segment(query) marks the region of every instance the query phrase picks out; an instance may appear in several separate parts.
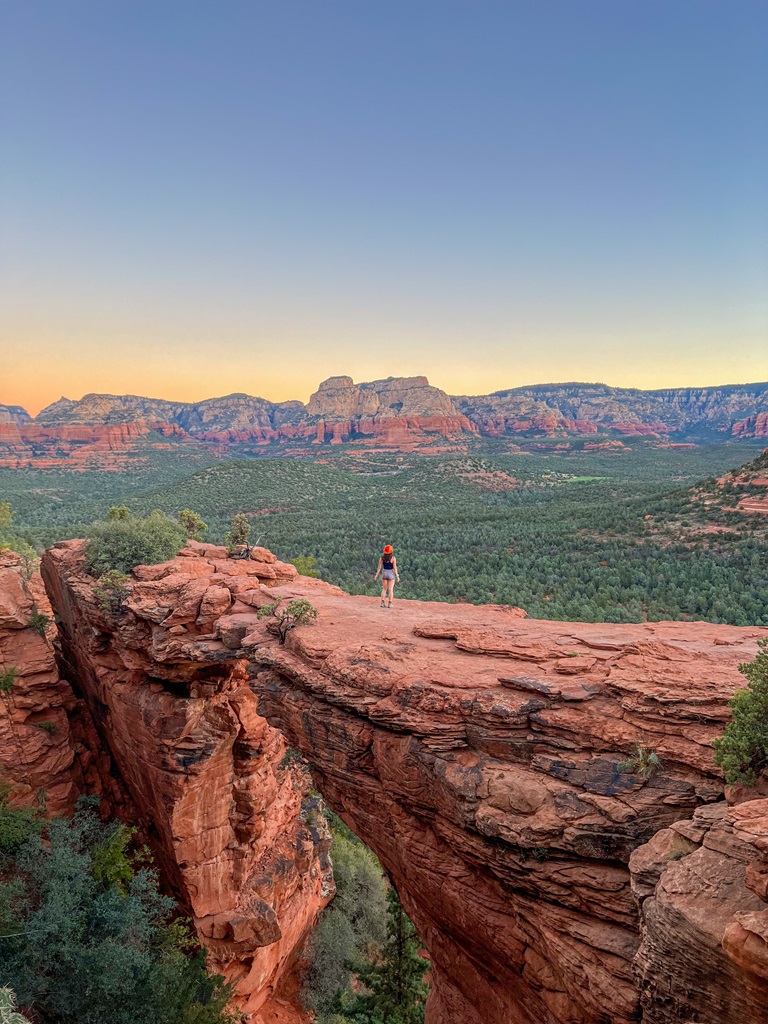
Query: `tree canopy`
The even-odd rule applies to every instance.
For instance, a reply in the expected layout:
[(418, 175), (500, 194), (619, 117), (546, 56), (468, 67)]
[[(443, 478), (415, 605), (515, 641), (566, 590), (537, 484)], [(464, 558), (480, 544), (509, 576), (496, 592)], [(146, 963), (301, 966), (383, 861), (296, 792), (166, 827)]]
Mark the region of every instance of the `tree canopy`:
[(50, 1024), (233, 1024), (238, 1016), (225, 1009), (230, 993), (222, 978), (207, 974), (204, 955), (180, 920), (173, 920), (174, 902), (159, 892), (156, 874), (147, 867), (137, 866), (129, 851), (131, 832), (118, 822), (101, 823), (90, 801), (84, 800), (72, 819), (57, 819), (44, 825), (25, 812), (14, 811), (4, 803), (0, 817), (0, 844), (5, 860), (0, 889), (0, 983), (14, 990), (22, 1013), (32, 1006), (36, 1017)]

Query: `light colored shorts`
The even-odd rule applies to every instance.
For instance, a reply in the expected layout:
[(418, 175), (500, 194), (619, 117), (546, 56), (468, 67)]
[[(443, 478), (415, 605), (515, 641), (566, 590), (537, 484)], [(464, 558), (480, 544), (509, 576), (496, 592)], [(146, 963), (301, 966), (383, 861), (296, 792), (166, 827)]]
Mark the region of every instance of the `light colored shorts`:
[(382, 580), (388, 580), (392, 581), (396, 579), (396, 574), (394, 570), (390, 570), (384, 569), (382, 575)]

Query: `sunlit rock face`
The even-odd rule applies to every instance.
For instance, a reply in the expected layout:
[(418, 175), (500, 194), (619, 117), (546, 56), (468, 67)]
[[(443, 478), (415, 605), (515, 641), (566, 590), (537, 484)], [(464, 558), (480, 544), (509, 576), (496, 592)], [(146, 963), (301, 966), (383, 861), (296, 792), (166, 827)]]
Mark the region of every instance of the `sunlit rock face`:
[[(722, 947), (699, 977), (693, 1017), (665, 1017), (671, 993), (691, 982), (690, 949), (717, 946), (717, 935), (699, 915), (679, 913), (667, 891), (674, 865), (638, 869), (633, 893), (628, 860), (660, 835), (722, 821), (723, 784), (712, 762), (712, 741), (728, 719), (728, 699), (744, 680), (736, 666), (753, 657), (765, 629), (686, 623), (603, 625), (529, 620), (519, 609), (397, 601), (393, 610), (302, 576), (259, 548), (250, 561), (227, 561), (221, 548), (193, 543), (168, 564), (138, 569), (121, 613), (100, 614), (84, 567), (82, 542), (67, 542), (46, 553), (44, 571), (52, 601), (62, 619), (62, 641), (127, 784), (156, 830), (169, 867), (188, 894), (200, 934), (223, 961), (227, 956), (257, 1003), (291, 965), (288, 939), (305, 934), (329, 890), (322, 836), (314, 834), (295, 783), (281, 773), (282, 735), (310, 761), (321, 793), (381, 859), (424, 939), (432, 963), (428, 1024), (624, 1024), (694, 1019), (700, 1024), (757, 1024), (768, 997), (753, 915), (764, 896), (756, 883), (731, 904), (735, 890), (722, 886), (712, 895), (724, 921)], [(281, 646), (272, 620), (256, 615), (264, 605), (294, 598), (308, 599), (318, 611), (316, 623), (294, 629)], [(749, 988), (750, 996), (723, 1012), (728, 985)], [(736, 857), (731, 870), (747, 872), (747, 861)], [(684, 858), (695, 868), (694, 839)], [(646, 773), (650, 753), (663, 763)], [(661, 947), (655, 921), (665, 921)]]
[[(156, 579), (157, 567), (145, 571), (143, 581), (135, 583), (125, 611), (113, 617), (98, 609), (92, 579), (84, 575), (80, 545), (69, 543), (47, 552), (43, 567), (48, 590), (58, 614), (63, 659), (75, 687), (92, 710), (100, 735), (135, 806), (143, 833), (148, 836), (164, 875), (192, 916), (197, 933), (209, 951), (209, 964), (236, 983), (238, 1004), (253, 1015), (268, 1011), (270, 997), (285, 974), (296, 966), (296, 958), (321, 909), (333, 894), (328, 832), (309, 792), (309, 779), (285, 763), (286, 741), (260, 714), (240, 657), (215, 657), (217, 619), (231, 608), (234, 598), (216, 564), (226, 553), (218, 548), (216, 560), (186, 559), (164, 579)], [(295, 568), (282, 565), (266, 552), (267, 563), (251, 562), (251, 582), (295, 575)], [(168, 657), (152, 640), (153, 629), (159, 623), (179, 658)], [(191, 637), (212, 655), (206, 661), (180, 648)]]
[(255, 452), (279, 450), (281, 454), (310, 455), (320, 446), (353, 444), (358, 451), (413, 452), (467, 451), (474, 445), (475, 435), (546, 438), (590, 448), (622, 447), (621, 438), (649, 437), (662, 446), (670, 443), (670, 435), (709, 442), (714, 434), (732, 434), (736, 437), (764, 437), (768, 431), (768, 383), (694, 389), (687, 388), (650, 391), (585, 383), (545, 384), (510, 389), (479, 396), (452, 396), (430, 384), (426, 376), (394, 377), (356, 384), (349, 376), (332, 376), (321, 383), (306, 405), (296, 400), (277, 403), (240, 393), (187, 403), (129, 395), (88, 394), (77, 401), (63, 398), (41, 411), (33, 421), (21, 407), (0, 405), (0, 468), (65, 468), (70, 471), (137, 469), (158, 450), (172, 449), (183, 454), (218, 456), (234, 445)]

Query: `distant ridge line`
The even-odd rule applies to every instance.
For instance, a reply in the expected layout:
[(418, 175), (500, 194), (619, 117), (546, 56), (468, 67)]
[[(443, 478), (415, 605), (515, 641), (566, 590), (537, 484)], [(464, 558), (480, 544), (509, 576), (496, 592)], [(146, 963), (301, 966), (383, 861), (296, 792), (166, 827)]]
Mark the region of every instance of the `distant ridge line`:
[(337, 375), (323, 381), (306, 404), (296, 400), (277, 402), (239, 392), (192, 402), (92, 392), (77, 400), (62, 397), (32, 418), (21, 407), (0, 405), (0, 426), (12, 424), (28, 430), (68, 425), (109, 426), (132, 423), (169, 425), (202, 440), (243, 441), (255, 438), (265, 443), (288, 436), (308, 438), (315, 431), (315, 443), (341, 443), (356, 436), (375, 436), (426, 432), (452, 436), (467, 432), (491, 436), (508, 434), (583, 435), (602, 433), (664, 437), (706, 431), (742, 437), (768, 437), (768, 381), (700, 387), (646, 389), (616, 387), (600, 382), (572, 382), (524, 385), (479, 396), (451, 395), (431, 385), (425, 376), (391, 377), (356, 384), (349, 376)]

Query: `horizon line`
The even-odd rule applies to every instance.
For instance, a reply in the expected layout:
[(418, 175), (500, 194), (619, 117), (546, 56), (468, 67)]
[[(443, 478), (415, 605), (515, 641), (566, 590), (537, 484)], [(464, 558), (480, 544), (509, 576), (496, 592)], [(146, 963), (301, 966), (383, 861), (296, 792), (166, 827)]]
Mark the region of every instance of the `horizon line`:
[[(319, 383), (316, 390), (326, 381), (341, 377), (348, 377), (356, 387), (395, 379), (410, 380), (422, 377), (427, 381), (427, 386), (443, 392), (450, 398), (478, 398), (534, 388), (577, 386), (605, 387), (615, 391), (636, 391), (648, 394), (666, 391), (697, 390), (763, 386), (768, 388), (768, 381), (751, 381), (697, 385), (667, 386), (652, 388), (613, 385), (600, 381), (561, 381), (537, 382), (500, 388), (483, 394), (469, 395), (452, 394), (430, 382), (426, 374), (412, 374), (405, 377), (392, 376), (373, 380), (356, 382), (347, 374), (334, 374)], [(71, 402), (74, 406), (91, 397), (116, 398), (129, 398), (187, 406), (199, 405), (205, 402), (220, 401), (229, 398), (246, 398), (258, 400), (276, 406), (297, 402), (306, 405), (301, 399), (289, 399), (277, 401), (244, 392), (235, 392), (193, 400), (178, 400), (128, 393), (91, 391), (84, 394), (78, 399), (71, 399), (64, 395), (43, 407), (33, 417), (24, 406), (11, 402), (0, 402), (2, 407), (20, 409), (33, 419), (60, 402)]]

